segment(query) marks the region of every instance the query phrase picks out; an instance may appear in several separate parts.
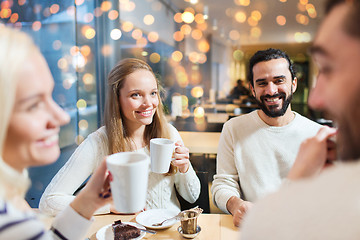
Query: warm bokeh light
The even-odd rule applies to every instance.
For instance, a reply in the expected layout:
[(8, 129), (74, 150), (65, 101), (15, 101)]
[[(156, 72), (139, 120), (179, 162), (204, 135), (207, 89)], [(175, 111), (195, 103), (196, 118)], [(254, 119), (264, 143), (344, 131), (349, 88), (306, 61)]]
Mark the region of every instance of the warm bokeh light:
[(296, 17), (296, 21), (301, 24), (306, 25), (310, 24), (309, 23), (309, 18), (306, 16), (302, 14), (297, 14)]
[(155, 63), (161, 62), (160, 61), (161, 57), (160, 56), (158, 53), (154, 53), (150, 54), (149, 58), (150, 62)]
[(98, 7), (94, 9), (94, 16), (96, 17), (100, 17), (103, 13), (101, 9), (99, 8), (101, 7)]
[(191, 33), (192, 38), (196, 40), (200, 40), (201, 39), (203, 35), (202, 31), (198, 29), (194, 29)]
[(179, 42), (183, 40), (184, 38), (184, 34), (180, 31), (176, 31), (173, 35), (174, 40)]
[(142, 38), (143, 34), (143, 33), (140, 29), (136, 29), (131, 33), (133, 34), (131, 34), (134, 39), (137, 40), (141, 38)]
[(11, 5), (10, 1), (6, 0), (4, 2), (3, 0), (0, 4), (1, 9), (3, 9), (8, 8), (6, 9), (11, 8), (12, 3)]
[(111, 55), (113, 51), (113, 50), (112, 46), (111, 46), (107, 44), (103, 46), (102, 45), (101, 51), (102, 55), (106, 57)]
[(128, 32), (132, 31), (133, 27), (134, 29), (133, 23), (129, 22), (130, 21), (126, 21), (122, 23), (122, 29), (124, 32)]
[(112, 7), (112, 5), (111, 1), (104, 1), (102, 2), (100, 7), (103, 12), (105, 12), (109, 11)]
[(206, 22), (205, 21), (204, 17), (202, 13), (199, 13), (195, 15), (195, 22), (199, 24), (204, 23), (202, 22)]
[(305, 12), (306, 10), (306, 5), (304, 5), (300, 3), (298, 3), (297, 6), (300, 11)]
[(119, 29), (113, 29), (112, 31), (111, 29), (110, 36), (113, 40), (117, 40), (121, 38), (122, 34), (121, 30)]
[(304, 5), (308, 4), (308, 0), (299, 0), (300, 4)]
[(199, 98), (203, 96), (204, 91), (202, 87), (198, 86), (193, 88), (192, 87), (191, 94), (194, 98)]
[(231, 30), (229, 33), (229, 38), (234, 41), (235, 41), (239, 40), (240, 36), (240, 33), (236, 30)]
[(251, 16), (252, 17), (249, 17), (247, 21), (249, 25), (253, 27), (257, 26), (258, 22), (255, 18)]
[(307, 32), (297, 32), (294, 34), (294, 38), (296, 42), (310, 42), (311, 40), (311, 35)]
[(85, 109), (87, 106), (87, 102), (83, 99), (79, 99), (76, 104), (77, 108), (80, 110)]
[(193, 63), (197, 63), (199, 59), (199, 54), (196, 52), (194, 51), (190, 53), (188, 57), (191, 62)]
[(188, 77), (185, 71), (176, 71), (176, 79), (179, 86), (183, 88), (187, 87), (189, 83), (188, 78)]
[(235, 16), (235, 20), (238, 22), (243, 23), (245, 22), (247, 17), (246, 18), (246, 13), (242, 11), (237, 11), (239, 12), (236, 12)]
[(190, 12), (186, 11), (182, 14), (181, 18), (182, 16), (182, 21), (184, 21), (186, 23), (192, 23), (194, 20), (194, 14)]
[(63, 80), (62, 85), (64, 89), (68, 90), (74, 85), (72, 84), (76, 81), (72, 78), (67, 78)]
[(156, 32), (149, 32), (148, 37), (149, 42), (153, 42), (151, 43), (157, 42), (159, 38), (159, 34)]
[(53, 4), (52, 6), (51, 4), (50, 11), (51, 14), (56, 14), (59, 10), (60, 8), (58, 4)]
[(33, 31), (39, 31), (40, 30), (42, 25), (40, 21), (35, 21), (34, 23), (33, 21), (32, 27)]
[(254, 11), (253, 10), (251, 14), (252, 18), (253, 18), (258, 21), (260, 21), (262, 17), (262, 14), (259, 12), (261, 11), (255, 10)]
[(313, 4), (306, 4), (306, 9), (308, 13), (308, 15), (312, 18), (316, 18), (317, 14), (315, 8)]
[(200, 118), (204, 117), (205, 111), (203, 107), (196, 107), (194, 110), (194, 115), (196, 118)]
[(57, 63), (58, 68), (64, 71), (68, 69), (68, 63), (66, 59), (64, 58), (60, 58)]
[(4, 19), (8, 18), (10, 17), (12, 12), (11, 9), (5, 8), (3, 9), (1, 9), (0, 13), (0, 17)]
[(281, 2), (287, 2), (287, 0), (278, 0)]
[(186, 8), (185, 8), (184, 12), (189, 12), (193, 14), (194, 15), (195, 15), (195, 11), (192, 7), (188, 7)]
[(78, 46), (72, 46), (70, 49), (70, 53), (72, 56), (76, 56), (79, 52), (80, 50)]
[(149, 14), (147, 15), (145, 15), (143, 19), (143, 22), (147, 25), (151, 25), (153, 24), (155, 20), (153, 16)]
[(144, 37), (139, 38), (141, 39), (137, 39), (136, 44), (136, 45), (138, 48), (142, 48), (146, 47), (146, 46), (148, 42), (146, 38)]
[(83, 4), (84, 2), (84, 0), (75, 0), (75, 5), (79, 6)]
[(261, 36), (262, 32), (260, 28), (258, 27), (253, 27), (252, 29), (251, 27), (250, 33), (252, 37), (259, 38)]
[(174, 21), (178, 23), (181, 23), (182, 21), (182, 14), (180, 13), (176, 13), (174, 16)]
[(249, 6), (250, 4), (250, 0), (234, 0), (235, 4), (241, 6)]
[(89, 73), (86, 73), (84, 74), (82, 79), (84, 84), (89, 85), (91, 85), (95, 83), (94, 78), (94, 76), (93, 75)]
[(205, 31), (208, 27), (208, 25), (205, 21), (204, 23), (198, 24), (197, 23), (197, 28), (202, 31)]
[(188, 97), (185, 95), (181, 95), (181, 101), (182, 109), (183, 111), (187, 109), (188, 107)]
[(209, 43), (205, 40), (202, 40), (198, 42), (198, 47), (199, 51), (203, 52), (204, 53), (208, 52), (210, 48), (210, 47)]
[(79, 121), (78, 125), (81, 130), (87, 130), (88, 128), (88, 121), (87, 121), (84, 119), (83, 119)]
[(238, 49), (233, 52), (233, 56), (234, 60), (239, 61), (241, 61), (242, 60), (244, 56), (244, 52)]
[(82, 32), (85, 37), (85, 38), (89, 39), (93, 39), (95, 37), (96, 33), (95, 29), (91, 28), (93, 27), (88, 26), (84, 26), (82, 29)]
[(119, 14), (117, 10), (111, 10), (110, 12), (109, 10), (108, 17), (110, 20), (116, 20), (118, 18)]
[(207, 58), (205, 54), (203, 53), (198, 54), (199, 57), (198, 62), (198, 63), (202, 64), (206, 62), (207, 60)]
[(10, 18), (10, 22), (13, 23), (17, 22), (18, 18), (19, 20), (19, 15), (17, 13), (13, 13)]
[(183, 56), (182, 52), (178, 51), (174, 51), (171, 56), (172, 59), (176, 62), (180, 62), (182, 60)]
[(185, 24), (181, 26), (180, 31), (185, 35), (189, 35), (191, 33), (192, 29), (190, 25), (186, 24)]
[(283, 15), (279, 15), (276, 17), (276, 21), (278, 25), (283, 26), (286, 24), (286, 19)]

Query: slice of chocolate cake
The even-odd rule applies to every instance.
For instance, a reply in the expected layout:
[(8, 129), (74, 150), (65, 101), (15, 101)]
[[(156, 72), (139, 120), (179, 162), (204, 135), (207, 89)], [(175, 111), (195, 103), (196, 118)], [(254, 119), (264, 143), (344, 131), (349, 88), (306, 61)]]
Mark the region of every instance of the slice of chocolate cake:
[(131, 225), (122, 223), (121, 220), (117, 220), (119, 221), (115, 221), (112, 225), (112, 227), (114, 234), (114, 240), (127, 240), (139, 237), (140, 235), (140, 230), (137, 228)]

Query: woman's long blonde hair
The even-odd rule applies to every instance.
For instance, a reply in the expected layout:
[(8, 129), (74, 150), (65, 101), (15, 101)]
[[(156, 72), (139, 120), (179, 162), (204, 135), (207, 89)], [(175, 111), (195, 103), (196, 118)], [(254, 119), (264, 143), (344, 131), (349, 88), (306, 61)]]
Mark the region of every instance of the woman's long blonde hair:
[(105, 114), (104, 118), (109, 146), (109, 152), (110, 154), (127, 151), (133, 151), (133, 145), (125, 126), (119, 102), (120, 89), (122, 88), (127, 77), (128, 76), (137, 70), (142, 69), (149, 71), (153, 74), (157, 82), (158, 92), (159, 104), (153, 117), (153, 122), (145, 127), (144, 140), (148, 148), (151, 138), (170, 138), (167, 122), (163, 110), (163, 105), (161, 101), (159, 93), (162, 89), (150, 66), (145, 62), (139, 59), (131, 58), (127, 58), (117, 63), (117, 64), (111, 71), (108, 76), (108, 87), (105, 108)]
[(29, 181), (26, 170), (21, 173), (12, 168), (4, 161), (3, 156), (4, 144), (9, 126), (9, 122), (13, 111), (16, 94), (16, 89), (20, 73), (22, 68), (33, 54), (40, 54), (40, 52), (33, 42), (31, 38), (24, 33), (14, 29), (0, 25), (0, 103), (1, 107), (0, 116), (0, 185), (0, 196), (10, 200), (11, 199), (19, 196), (23, 197), (29, 185)]

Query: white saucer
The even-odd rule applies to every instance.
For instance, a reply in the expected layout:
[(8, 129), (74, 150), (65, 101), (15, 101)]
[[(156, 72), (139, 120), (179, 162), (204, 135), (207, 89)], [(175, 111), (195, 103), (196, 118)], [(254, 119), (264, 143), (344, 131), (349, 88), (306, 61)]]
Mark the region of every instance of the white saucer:
[[(112, 228), (112, 224), (110, 224), (101, 228), (101, 229), (97, 231), (96, 235), (96, 239), (99, 240), (114, 240), (114, 234)], [(123, 222), (124, 224), (128, 224), (136, 227), (140, 229), (144, 229), (144, 227), (136, 223), (132, 222)], [(134, 240), (138, 240), (143, 238), (146, 234), (146, 232), (142, 231), (140, 231), (140, 236), (136, 238), (132, 239)]]
[(179, 213), (175, 210), (163, 209), (149, 209), (151, 210), (144, 211), (137, 215), (136, 220), (138, 223), (146, 227), (146, 228), (157, 229), (162, 229), (169, 228), (175, 224), (178, 220), (171, 220), (167, 221), (161, 226), (153, 226), (151, 225), (157, 223), (161, 222), (166, 219), (176, 216)]

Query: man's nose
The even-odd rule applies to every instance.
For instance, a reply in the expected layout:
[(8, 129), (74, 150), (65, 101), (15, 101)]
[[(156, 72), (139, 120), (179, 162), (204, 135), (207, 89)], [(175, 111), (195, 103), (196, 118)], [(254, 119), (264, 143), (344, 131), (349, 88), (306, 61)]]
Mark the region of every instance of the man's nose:
[(323, 79), (319, 78), (318, 79), (315, 86), (310, 92), (309, 98), (308, 101), (309, 106), (314, 110), (324, 110), (325, 106), (324, 95), (324, 91), (323, 93), (324, 88), (321, 86), (323, 81), (321, 80)]
[(265, 90), (265, 94), (272, 95), (276, 94), (277, 92), (278, 94), (278, 88), (275, 83), (270, 82), (270, 84), (269, 82)]

